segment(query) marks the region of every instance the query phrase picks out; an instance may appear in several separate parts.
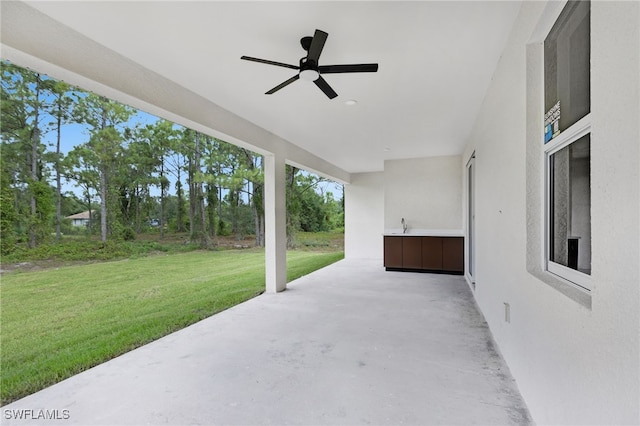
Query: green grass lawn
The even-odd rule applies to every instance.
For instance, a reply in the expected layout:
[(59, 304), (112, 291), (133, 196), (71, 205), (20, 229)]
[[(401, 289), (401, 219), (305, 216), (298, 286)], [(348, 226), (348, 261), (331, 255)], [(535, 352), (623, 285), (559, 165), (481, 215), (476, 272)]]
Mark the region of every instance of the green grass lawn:
[[(251, 249), (239, 251), (204, 251), (154, 256), (111, 262), (62, 267), (43, 271), (3, 274), (0, 286), (1, 400), (4, 405), (105, 361), (258, 295), (265, 289), (264, 250)], [(287, 256), (287, 280), (292, 280), (343, 258), (343, 252), (290, 251)]]

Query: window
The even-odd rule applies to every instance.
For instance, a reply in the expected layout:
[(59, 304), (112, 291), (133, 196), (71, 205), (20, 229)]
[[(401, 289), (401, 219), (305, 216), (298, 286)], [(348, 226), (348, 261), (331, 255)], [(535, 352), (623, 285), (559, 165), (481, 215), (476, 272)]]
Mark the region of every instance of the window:
[(568, 1), (544, 42), (544, 87), (545, 111), (544, 134), (546, 174), (546, 270), (557, 275), (585, 289), (590, 290), (591, 260), (591, 207), (590, 153), (591, 135), (590, 102), (590, 3), (586, 1)]

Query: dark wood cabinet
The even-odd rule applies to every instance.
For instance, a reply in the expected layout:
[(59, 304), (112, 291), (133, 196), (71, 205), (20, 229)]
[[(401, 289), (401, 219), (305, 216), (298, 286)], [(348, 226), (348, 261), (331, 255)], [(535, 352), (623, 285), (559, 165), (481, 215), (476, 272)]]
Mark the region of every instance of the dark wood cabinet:
[(442, 269), (446, 271), (458, 272), (463, 273), (464, 271), (464, 242), (463, 238), (446, 237), (442, 239)]
[(384, 265), (387, 270), (400, 270), (453, 273), (460, 274), (464, 273), (464, 237), (407, 236), (403, 235), (384, 237)]
[(402, 238), (398, 238), (385, 236), (384, 239), (384, 263), (385, 267), (390, 268), (402, 268), (403, 249)]
[(422, 237), (402, 237), (402, 243), (403, 247), (402, 250), (402, 267), (408, 269), (422, 269), (422, 256), (421, 251), (422, 241)]
[(429, 270), (441, 270), (443, 262), (442, 243), (442, 237), (422, 237), (422, 268)]

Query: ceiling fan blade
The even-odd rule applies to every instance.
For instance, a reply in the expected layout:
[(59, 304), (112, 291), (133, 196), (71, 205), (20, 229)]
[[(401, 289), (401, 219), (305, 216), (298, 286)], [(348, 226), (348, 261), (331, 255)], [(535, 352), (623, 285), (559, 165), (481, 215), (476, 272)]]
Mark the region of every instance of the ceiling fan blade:
[(318, 60), (322, 51), (328, 35), (326, 32), (316, 29), (309, 49), (307, 57), (307, 61), (313, 61), (316, 65), (318, 62)]
[(297, 73), (296, 75), (282, 83), (268, 91), (264, 94), (272, 94), (290, 84), (299, 79), (299, 75)]
[(279, 66), (287, 68), (294, 69), (298, 70), (300, 68), (297, 66), (283, 63), (267, 60), (252, 57), (246, 56), (242, 56), (241, 59), (255, 62), (267, 64), (272, 65)]
[(346, 73), (369, 72), (378, 72), (378, 64), (374, 63), (369, 64), (358, 64), (336, 65), (331, 65), (319, 66), (319, 71), (321, 74), (332, 73)]
[(338, 96), (337, 94), (321, 76), (316, 80), (314, 82), (318, 88), (319, 87), (330, 99), (332, 99)]

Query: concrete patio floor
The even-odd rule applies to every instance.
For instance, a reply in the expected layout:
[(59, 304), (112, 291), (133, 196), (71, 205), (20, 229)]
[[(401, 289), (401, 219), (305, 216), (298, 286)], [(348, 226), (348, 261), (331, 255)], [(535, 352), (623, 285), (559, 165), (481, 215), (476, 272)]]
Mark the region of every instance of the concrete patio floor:
[[(344, 260), (290, 283), (285, 293), (263, 295), (126, 354), (2, 408), (2, 424), (55, 424), (59, 425), (130, 424), (282, 425), (287, 424), (394, 424), (432, 425), (439, 424), (531, 424), (531, 418), (505, 363), (494, 347), (492, 337), (463, 277), (456, 276), (384, 271), (379, 261)], [(32, 410), (33, 417), (41, 410), (57, 410), (59, 420), (20, 421), (12, 418), (20, 410)]]

